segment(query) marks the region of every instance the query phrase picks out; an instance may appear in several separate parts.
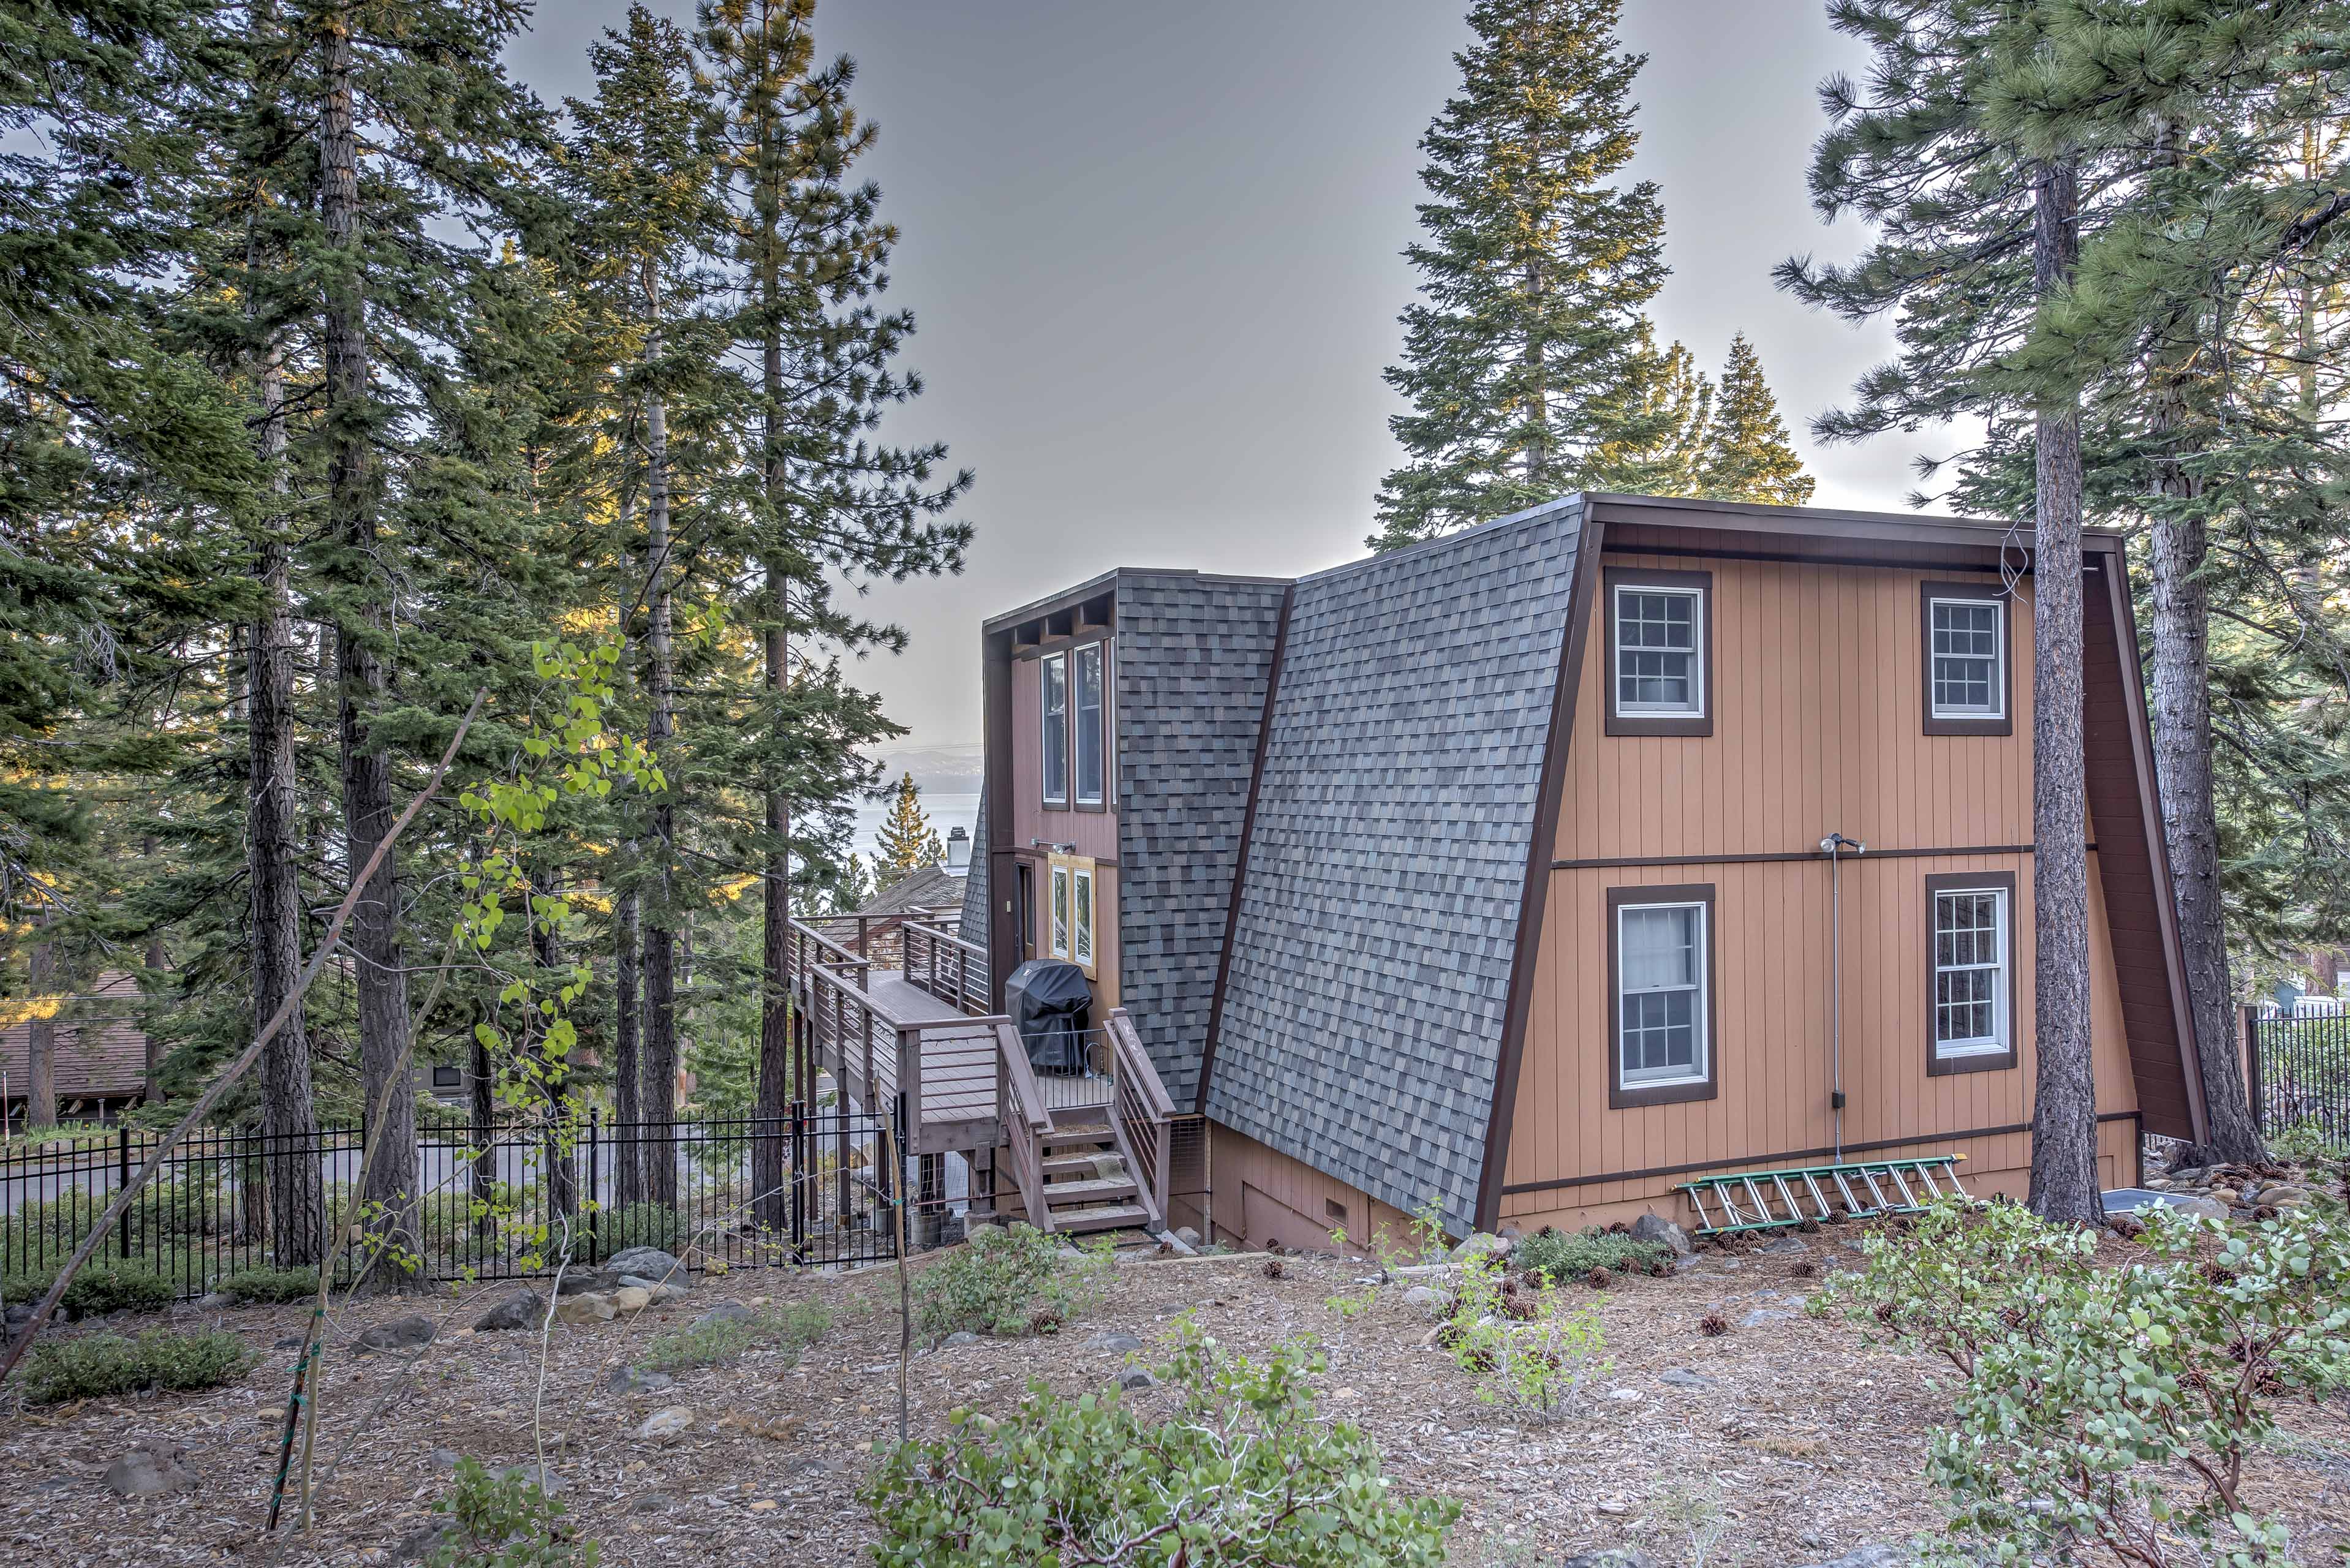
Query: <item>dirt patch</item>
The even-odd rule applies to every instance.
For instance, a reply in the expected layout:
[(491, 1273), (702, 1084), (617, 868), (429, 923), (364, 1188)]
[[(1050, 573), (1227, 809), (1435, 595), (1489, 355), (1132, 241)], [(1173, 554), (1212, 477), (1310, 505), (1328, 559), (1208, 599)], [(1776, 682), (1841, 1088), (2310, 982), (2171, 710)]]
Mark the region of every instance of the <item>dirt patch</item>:
[[(913, 1431), (935, 1434), (956, 1405), (1004, 1415), (1035, 1377), (1066, 1393), (1106, 1390), (1128, 1357), (1088, 1342), (1121, 1333), (1152, 1343), (1187, 1309), (1222, 1342), (1251, 1354), (1309, 1332), (1328, 1346), (1324, 1409), (1372, 1433), (1399, 1487), (1461, 1499), (1460, 1561), (1534, 1565), (1570, 1552), (1633, 1542), (1667, 1563), (1689, 1558), (1653, 1506), (1675, 1486), (1715, 1484), (1733, 1521), (1712, 1561), (1765, 1567), (1826, 1560), (1860, 1544), (1934, 1528), (1941, 1514), (1922, 1474), (1928, 1434), (1948, 1407), (1931, 1364), (1867, 1346), (1849, 1326), (1801, 1312), (1825, 1266), (1852, 1256), (1825, 1233), (1794, 1251), (1700, 1256), (1674, 1275), (1580, 1294), (1599, 1311), (1614, 1366), (1586, 1414), (1553, 1426), (1527, 1426), (1478, 1402), (1472, 1382), (1422, 1343), (1430, 1328), (1394, 1284), (1351, 1321), (1324, 1304), (1363, 1276), (1359, 1264), (1293, 1256), (1274, 1281), (1258, 1257), (1122, 1262), (1103, 1307), (1049, 1339), (950, 1345), (914, 1361), (909, 1392)], [(543, 1369), (535, 1335), (464, 1330), (508, 1285), (430, 1309), (447, 1326), (408, 1371), (406, 1353), (329, 1360), (321, 1449), (359, 1430), (353, 1453), (321, 1498), (319, 1533), (274, 1559), (284, 1563), (389, 1563), (430, 1519), (453, 1450), (500, 1465), (530, 1462), (536, 1436), (575, 1516), (610, 1564), (860, 1564), (872, 1530), (855, 1492), (873, 1457), (895, 1437), (896, 1282), (886, 1269), (842, 1280), (766, 1272), (702, 1283), (688, 1300), (610, 1324), (556, 1327)], [(12, 1564), (259, 1563), (284, 1397), (305, 1307), (176, 1314), (185, 1326), (219, 1322), (265, 1353), (240, 1385), (203, 1395), (102, 1401), (0, 1417), (0, 1530)], [(2350, 1405), (2293, 1407), (2250, 1480), (2255, 1503), (2286, 1515), (2302, 1562), (2329, 1562), (2350, 1535)], [(795, 1364), (764, 1351), (728, 1366), (680, 1372), (668, 1388), (617, 1394), (608, 1376), (718, 1299), (826, 1302), (835, 1326)], [(144, 1438), (178, 1444), (203, 1486), (186, 1496), (124, 1501), (104, 1485), (105, 1467)], [(338, 1351), (368, 1324), (418, 1310), (411, 1301), (356, 1305), (338, 1322)], [(652, 1411), (675, 1405), (693, 1411), (692, 1425), (665, 1440), (633, 1436)], [(1732, 1324), (1717, 1338), (1698, 1331), (1709, 1312)]]

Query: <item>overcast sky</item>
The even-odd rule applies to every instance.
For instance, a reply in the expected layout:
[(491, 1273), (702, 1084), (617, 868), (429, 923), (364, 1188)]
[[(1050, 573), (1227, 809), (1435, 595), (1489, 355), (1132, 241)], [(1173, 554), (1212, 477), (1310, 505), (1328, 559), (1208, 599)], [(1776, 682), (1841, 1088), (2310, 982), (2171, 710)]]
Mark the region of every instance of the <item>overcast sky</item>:
[[(823, 0), (818, 47), (858, 61), (857, 102), (881, 131), (867, 167), (901, 233), (890, 298), (919, 317), (907, 358), (929, 389), (892, 429), (900, 440), (943, 440), (978, 479), (962, 513), (979, 535), (961, 577), (875, 590), (868, 608), (911, 629), (910, 651), (859, 667), (917, 746), (978, 740), (977, 625), (983, 617), (1121, 564), (1293, 576), (1361, 555), (1378, 483), (1398, 457), (1385, 421), (1401, 405), (1383, 381), (1415, 277), (1399, 254), (1415, 233), (1419, 137), (1458, 81), (1451, 54), (1469, 38), (1457, 0)], [(1790, 253), (1850, 255), (1864, 238), (1856, 225), (1821, 226), (1804, 188), (1822, 78), (1865, 63), (1856, 47), (1829, 31), (1817, 0), (1629, 0), (1625, 44), (1650, 57), (1638, 82), (1640, 151), (1631, 171), (1661, 185), (1671, 275), (1652, 313), (1711, 372), (1741, 328), (1754, 341), (1825, 505), (1900, 508), (1918, 438), (1820, 450), (1804, 430), (1891, 341), (1808, 311), (1773, 289), (1769, 269)], [(542, 0), (537, 30), (511, 51), (513, 67), (550, 102), (590, 90), (586, 43), (625, 13), (625, 0)], [(655, 6), (690, 23), (691, 0)]]

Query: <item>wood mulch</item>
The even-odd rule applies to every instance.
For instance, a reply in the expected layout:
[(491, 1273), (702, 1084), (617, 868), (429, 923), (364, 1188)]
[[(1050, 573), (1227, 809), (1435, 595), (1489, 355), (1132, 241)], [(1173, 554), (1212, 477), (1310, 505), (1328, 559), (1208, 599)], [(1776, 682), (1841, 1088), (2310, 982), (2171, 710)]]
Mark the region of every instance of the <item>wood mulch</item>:
[[(463, 1329), (511, 1284), (426, 1306), (448, 1326), (419, 1356), (343, 1353), (362, 1327), (418, 1310), (415, 1301), (366, 1301), (340, 1314), (327, 1380), (319, 1459), (357, 1429), (354, 1453), (322, 1495), (316, 1535), (274, 1544), (260, 1539), (302, 1307), (174, 1314), (182, 1325), (224, 1323), (265, 1354), (253, 1374), (224, 1390), (0, 1414), (0, 1535), (9, 1564), (360, 1563), (400, 1562), (448, 1487), (448, 1449), (503, 1466), (532, 1459), (535, 1425), (563, 1498), (608, 1564), (863, 1563), (872, 1527), (855, 1492), (874, 1455), (895, 1437), (896, 1278), (887, 1269), (842, 1279), (766, 1272), (704, 1282), (687, 1301), (608, 1324), (555, 1327), (544, 1355), (535, 1334)], [(936, 1434), (955, 1405), (1005, 1415), (1035, 1377), (1069, 1394), (1108, 1387), (1128, 1357), (1087, 1344), (1111, 1333), (1154, 1340), (1188, 1309), (1222, 1342), (1249, 1354), (1309, 1333), (1329, 1348), (1324, 1409), (1369, 1430), (1399, 1488), (1450, 1494), (1465, 1503), (1456, 1560), (1531, 1567), (1573, 1552), (1634, 1544), (1662, 1563), (1691, 1559), (1657, 1507), (1674, 1489), (1713, 1487), (1733, 1520), (1711, 1561), (1764, 1568), (1810, 1563), (1937, 1526), (1940, 1512), (1921, 1469), (1929, 1433), (1948, 1407), (1930, 1364), (1869, 1346), (1850, 1325), (1800, 1312), (1817, 1271), (1851, 1259), (1831, 1233), (1795, 1251), (1703, 1254), (1675, 1274), (1593, 1293), (1614, 1365), (1585, 1414), (1536, 1427), (1482, 1404), (1393, 1283), (1367, 1313), (1346, 1321), (1324, 1303), (1364, 1276), (1361, 1264), (1292, 1256), (1273, 1281), (1261, 1256), (1121, 1262), (1105, 1303), (1052, 1338), (946, 1346), (912, 1363), (912, 1430)], [(2326, 1563), (2350, 1546), (2350, 1403), (2293, 1407), (2250, 1480), (2251, 1497), (2290, 1521), (2301, 1562)], [(795, 1365), (775, 1352), (678, 1376), (673, 1387), (638, 1395), (608, 1392), (607, 1376), (719, 1299), (827, 1302), (835, 1326)], [(104, 1483), (107, 1466), (143, 1438), (177, 1446), (202, 1485), (187, 1494), (128, 1501)], [(691, 1427), (666, 1441), (633, 1437), (648, 1414), (671, 1405), (692, 1410)], [(1710, 1312), (1734, 1325), (1717, 1338), (1697, 1330)]]

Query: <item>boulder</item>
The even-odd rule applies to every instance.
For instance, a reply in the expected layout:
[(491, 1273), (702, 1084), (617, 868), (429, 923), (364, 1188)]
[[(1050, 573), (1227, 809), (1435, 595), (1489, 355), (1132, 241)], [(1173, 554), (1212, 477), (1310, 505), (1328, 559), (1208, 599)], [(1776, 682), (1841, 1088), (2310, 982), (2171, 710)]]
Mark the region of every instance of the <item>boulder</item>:
[(941, 1343), (945, 1346), (959, 1346), (977, 1343), (982, 1336), (973, 1332), (966, 1330), (961, 1330), (949, 1334)]
[(2178, 1213), (2225, 1221), (2231, 1217), (2232, 1211), (2228, 1204), (2208, 1197), (2174, 1197), (2165, 1206)]
[(609, 1270), (567, 1270), (556, 1282), (556, 1292), (558, 1297), (594, 1293), (607, 1293), (619, 1287), (620, 1277)]
[(618, 1314), (608, 1296), (593, 1293), (562, 1296), (556, 1306), (556, 1317), (565, 1324), (582, 1325), (609, 1322)]
[(694, 1320), (691, 1326), (701, 1328), (724, 1323), (749, 1323), (755, 1315), (751, 1308), (737, 1301), (727, 1300), (717, 1303)]
[(617, 1313), (640, 1313), (652, 1303), (651, 1292), (642, 1287), (623, 1285), (608, 1297)]
[(670, 1375), (656, 1371), (642, 1371), (631, 1366), (623, 1365), (615, 1368), (605, 1379), (604, 1386), (608, 1391), (623, 1394), (633, 1394), (657, 1391), (670, 1388), (675, 1381)]
[(1201, 1234), (1196, 1229), (1189, 1226), (1178, 1227), (1174, 1232), (1176, 1239), (1193, 1248), (1199, 1247), (1201, 1243)]
[(462, 1457), (456, 1450), (444, 1447), (436, 1447), (431, 1451), (430, 1459), (436, 1469), (454, 1470), (460, 1463)]
[(605, 1260), (605, 1268), (615, 1275), (632, 1275), (655, 1283), (667, 1282), (674, 1275), (681, 1281), (684, 1273), (682, 1265), (674, 1255), (661, 1249), (649, 1246), (627, 1248)]
[(1759, 1251), (1763, 1254), (1788, 1256), (1803, 1254), (1809, 1251), (1807, 1244), (1797, 1235), (1781, 1235), (1761, 1245)]
[(1651, 1212), (1643, 1214), (1631, 1223), (1628, 1232), (1635, 1241), (1660, 1243), (1669, 1247), (1676, 1256), (1689, 1256), (1693, 1249), (1687, 1234), (1677, 1223)]
[(1507, 1255), (1511, 1244), (1500, 1236), (1483, 1232), (1478, 1232), (1471, 1235), (1453, 1249), (1451, 1257), (1453, 1262), (1463, 1262), (1474, 1257), (1499, 1258)]
[(355, 1344), (361, 1351), (378, 1351), (415, 1347), (430, 1343), (435, 1336), (434, 1325), (422, 1315), (411, 1314), (371, 1326), (359, 1334)]
[(105, 1482), (114, 1492), (126, 1497), (146, 1497), (190, 1490), (198, 1484), (198, 1477), (182, 1464), (186, 1453), (181, 1447), (158, 1440), (134, 1448), (121, 1456), (105, 1471)]
[(1129, 1334), (1107, 1333), (1097, 1335), (1086, 1342), (1086, 1349), (1123, 1355), (1139, 1352), (1143, 1349), (1143, 1343), (1137, 1337)]
[(546, 1302), (536, 1290), (525, 1289), (511, 1293), (494, 1305), (473, 1325), (477, 1332), (521, 1330), (537, 1327), (546, 1320)]
[(640, 1440), (667, 1440), (681, 1436), (695, 1425), (695, 1414), (690, 1407), (673, 1406), (656, 1410), (635, 1428), (634, 1437)]
[(1156, 1386), (1158, 1380), (1148, 1371), (1139, 1367), (1128, 1367), (1118, 1376), (1117, 1386), (1122, 1391), (1139, 1391), (1148, 1389)]
[(1659, 1381), (1678, 1388), (1692, 1391), (1707, 1390), (1714, 1386), (1712, 1380), (1688, 1368), (1674, 1367), (1659, 1374)]
[(1738, 1322), (1738, 1327), (1744, 1329), (1752, 1329), (1773, 1323), (1793, 1321), (1796, 1314), (1783, 1310), (1766, 1308), (1758, 1308), (1746, 1313)]
[(506, 1467), (501, 1473), (501, 1480), (507, 1481), (524, 1480), (535, 1484), (543, 1496), (553, 1497), (562, 1490), (562, 1484), (558, 1476), (548, 1468), (536, 1463), (525, 1463)]
[(1658, 1568), (1655, 1561), (1637, 1548), (1618, 1547), (1565, 1558), (1560, 1561), (1557, 1568)]

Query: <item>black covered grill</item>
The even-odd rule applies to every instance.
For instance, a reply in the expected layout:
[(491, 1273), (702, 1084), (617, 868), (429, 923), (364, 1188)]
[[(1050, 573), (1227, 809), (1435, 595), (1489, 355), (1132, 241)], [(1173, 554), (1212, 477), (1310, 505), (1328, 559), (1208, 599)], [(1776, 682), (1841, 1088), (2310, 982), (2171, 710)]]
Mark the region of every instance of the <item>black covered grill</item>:
[(1026, 1048), (1032, 1066), (1040, 1073), (1076, 1074), (1085, 1069), (1091, 990), (1081, 968), (1058, 960), (1033, 960), (1021, 964), (1005, 981), (1004, 1006)]

